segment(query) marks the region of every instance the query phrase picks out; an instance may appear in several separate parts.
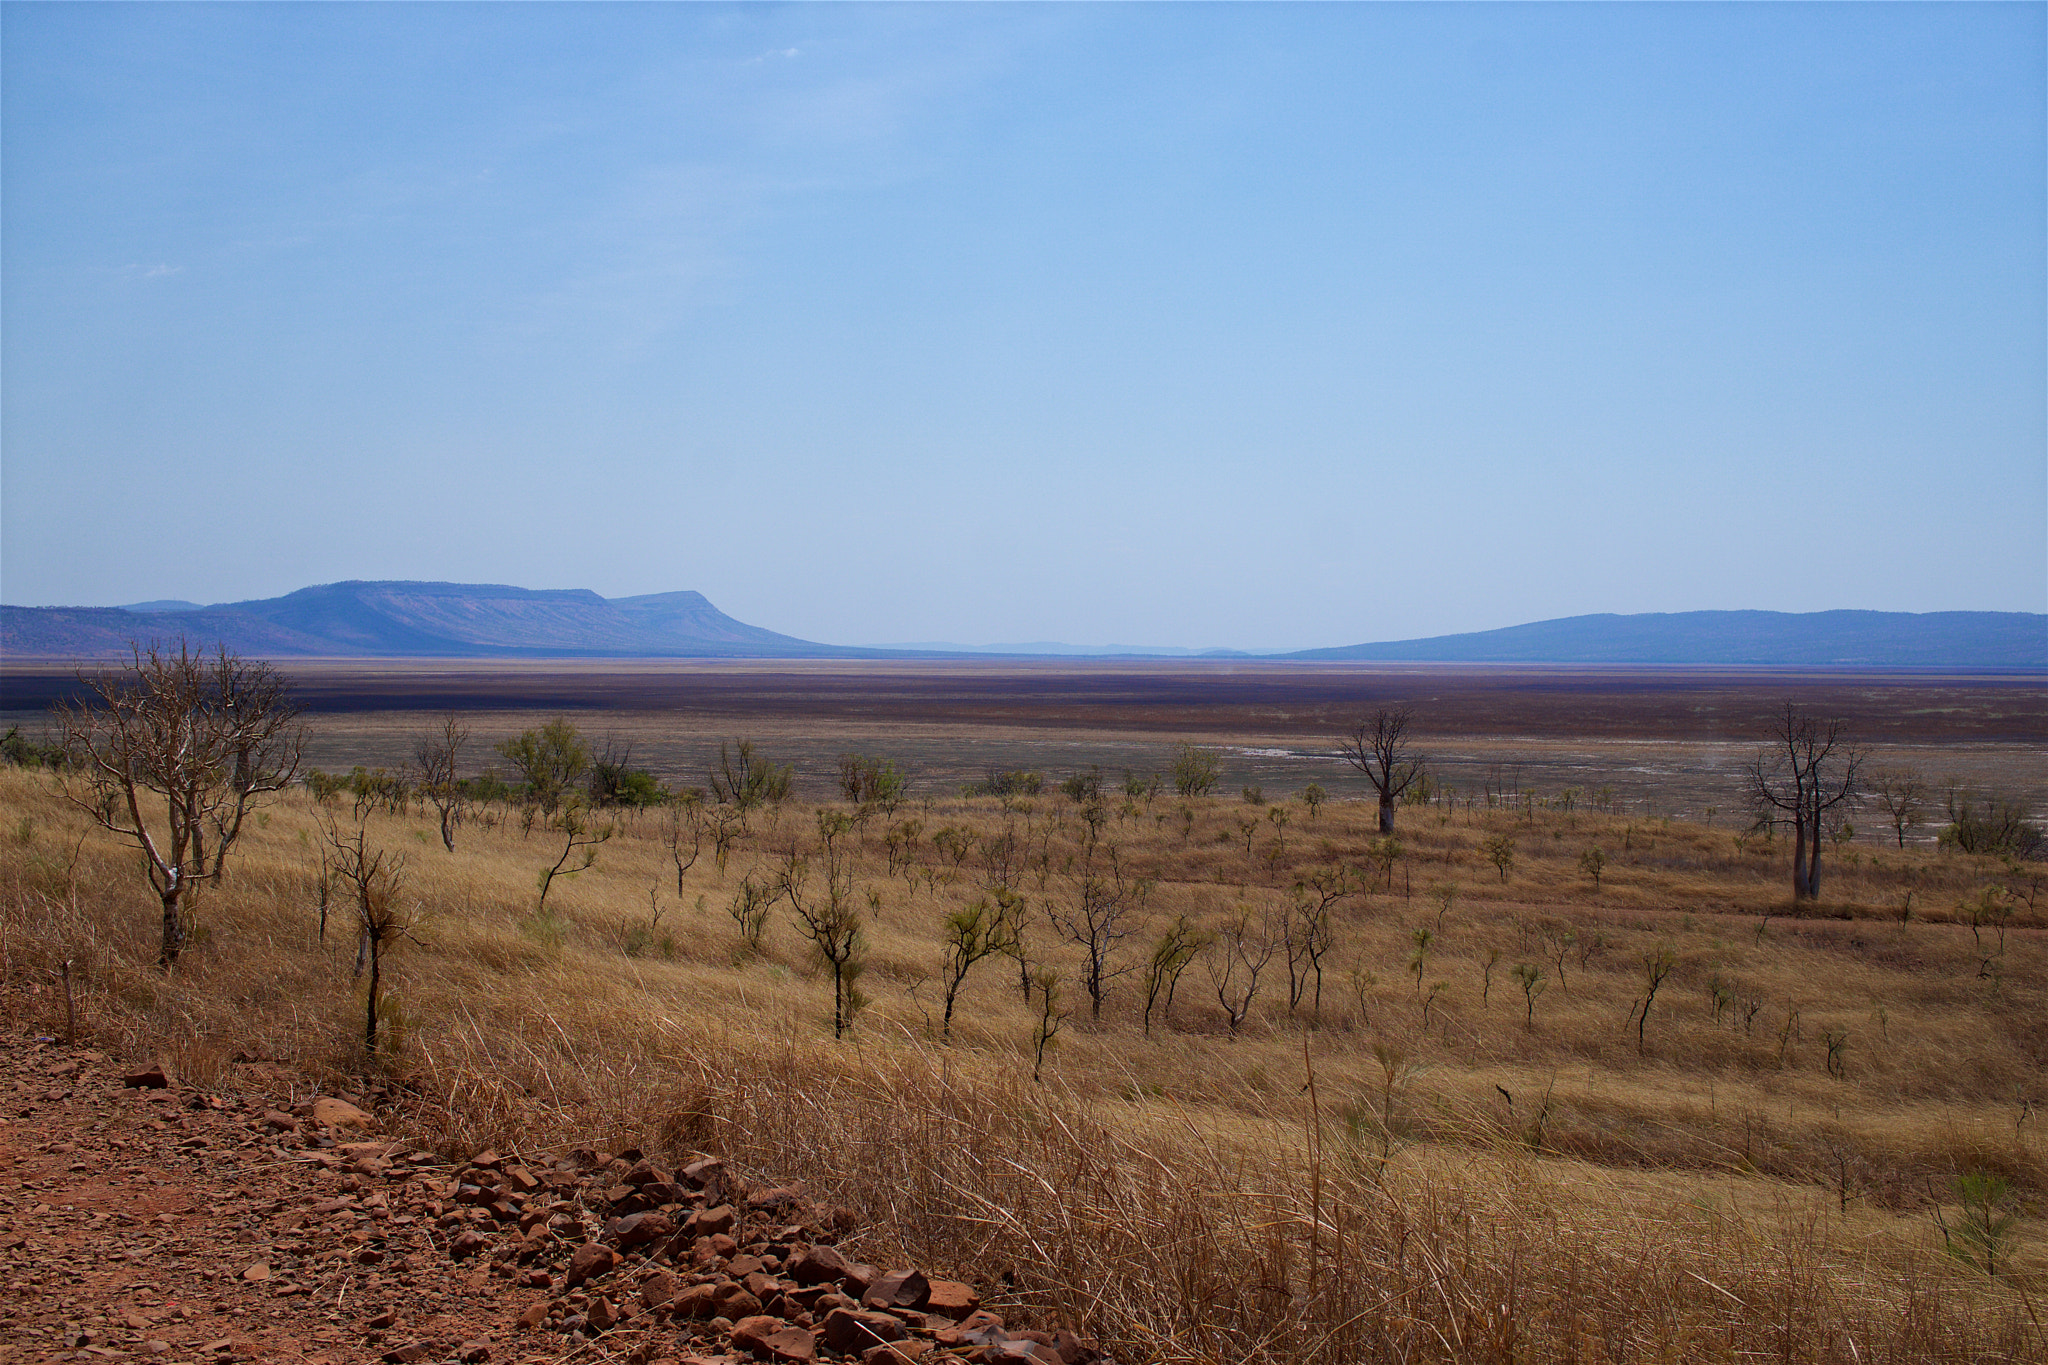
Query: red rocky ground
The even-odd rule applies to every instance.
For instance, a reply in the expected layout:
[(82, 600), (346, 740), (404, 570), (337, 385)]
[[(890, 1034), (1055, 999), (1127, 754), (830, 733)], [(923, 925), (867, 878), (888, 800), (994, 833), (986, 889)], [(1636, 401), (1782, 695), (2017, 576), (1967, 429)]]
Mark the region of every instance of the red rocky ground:
[(1091, 1365), (1106, 1358), (1072, 1334), (1008, 1331), (966, 1284), (862, 1265), (837, 1248), (854, 1226), (850, 1212), (816, 1207), (791, 1189), (750, 1189), (712, 1159), (672, 1172), (636, 1154), (577, 1150), (552, 1159), (485, 1152), (460, 1165), (383, 1131), (365, 1111), (333, 1098), (289, 1099), (281, 1070), (248, 1068), (277, 1091), (257, 1098), (199, 1094), (152, 1069), (137, 1070), (90, 1050), (22, 1036), (0, 1038), (0, 1363), (145, 1357), (161, 1362), (596, 1361), (625, 1362), (862, 1361), (867, 1365), (1021, 1362)]

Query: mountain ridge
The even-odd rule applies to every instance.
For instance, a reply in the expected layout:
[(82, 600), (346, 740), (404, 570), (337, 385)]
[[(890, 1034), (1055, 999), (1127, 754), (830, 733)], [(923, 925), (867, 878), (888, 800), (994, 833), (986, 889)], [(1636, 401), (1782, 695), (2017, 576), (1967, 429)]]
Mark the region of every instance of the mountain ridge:
[(303, 588), (276, 598), (200, 606), (163, 600), (122, 607), (0, 607), (0, 655), (48, 658), (107, 657), (126, 653), (134, 642), (178, 638), (224, 643), (241, 654), (262, 657), (516, 658), (1131, 658), (1465, 663), (1931, 667), (2048, 670), (2048, 615), (2012, 612), (1728, 611), (1580, 615), (1477, 632), (1287, 652), (1076, 647), (1045, 642), (1013, 647), (845, 647), (806, 640), (740, 622), (691, 589), (608, 599), (592, 591), (402, 580), (351, 580)]
[(280, 597), (216, 605), (188, 611), (162, 609), (0, 607), (0, 652), (23, 656), (101, 656), (126, 652), (132, 641), (178, 637), (221, 641), (242, 654), (284, 657), (866, 657), (887, 653), (810, 642), (740, 622), (715, 608), (700, 592), (684, 591), (607, 600), (589, 589), (529, 589), (497, 584), (463, 584), (402, 580), (350, 580), (304, 588)]
[(1937, 667), (1948, 666), (2048, 669), (2048, 615), (2012, 612), (1901, 613), (1854, 610), (1790, 613), (1754, 609), (1670, 613), (1590, 614), (1522, 624), (1489, 631), (1300, 651), (1278, 656), (1290, 659), (1410, 662), (1547, 663)]

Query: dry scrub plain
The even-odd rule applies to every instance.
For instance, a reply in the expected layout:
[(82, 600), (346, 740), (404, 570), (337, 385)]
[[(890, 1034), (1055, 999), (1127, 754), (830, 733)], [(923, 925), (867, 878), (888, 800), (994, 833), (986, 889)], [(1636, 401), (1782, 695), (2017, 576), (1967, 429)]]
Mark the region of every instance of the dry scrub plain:
[[(38, 773), (0, 770), (0, 958), (17, 1024), (62, 1025), (57, 964), (70, 960), (84, 1029), (229, 1087), (238, 1054), (287, 1060), (314, 1080), (383, 1075), (402, 1118), (455, 1152), (595, 1142), (678, 1157), (702, 1151), (861, 1210), (866, 1260), (925, 1264), (976, 1278), (1008, 1316), (1083, 1324), (1125, 1361), (2042, 1360), (2048, 1272), (2048, 869), (1874, 836), (1829, 847), (1821, 904), (1793, 912), (1786, 842), (1745, 833), (1729, 791), (1691, 769), (1688, 801), (1576, 792), (1524, 775), (1489, 806), (1490, 760), (1475, 761), (1455, 800), (1404, 807), (1389, 851), (1362, 799), (1303, 805), (1300, 786), (1334, 770), (1276, 766), (1255, 806), (1227, 767), (1225, 795), (1126, 794), (1117, 754), (1164, 754), (1165, 739), (1039, 734), (1025, 753), (993, 721), (962, 736), (984, 764), (1048, 768), (1038, 795), (977, 798), (928, 773), (893, 810), (850, 807), (807, 772), (790, 801), (752, 811), (720, 861), (710, 835), (679, 879), (665, 811), (627, 812), (589, 870), (536, 891), (564, 838), (502, 806), (471, 813), (448, 853), (421, 807), (366, 811), (368, 838), (406, 856), (403, 898), (415, 927), (388, 959), (387, 1047), (364, 1054), (355, 940), (338, 909), (320, 936), (321, 830), (356, 821), (353, 800), (292, 792), (245, 834), (227, 880), (198, 901), (199, 938), (168, 979), (155, 970), (154, 905), (135, 863)], [(750, 946), (730, 910), (798, 852), (822, 891), (820, 814), (852, 820), (839, 836), (864, 939), (863, 1009), (835, 1043), (830, 976), (780, 903)], [(944, 1042), (942, 925), (1001, 881), (1024, 899), (1024, 961), (1058, 975), (1058, 1034), (1039, 1055), (1046, 1001), (1001, 954), (973, 967)], [(1131, 900), (1097, 1019), (1085, 986), (1087, 957), (1055, 924), (1120, 877)], [(1317, 988), (1302, 957), (1294, 1002), (1284, 927), (1308, 888), (1340, 878)], [(1212, 940), (1145, 1026), (1146, 966), (1160, 933), (1181, 917)], [(2026, 773), (2039, 749), (1983, 732), (1950, 737), (1954, 766)], [(346, 755), (351, 723), (394, 753), (397, 720), (314, 717), (323, 762)], [(1093, 811), (1055, 786), (1102, 762), (1104, 799)], [(889, 759), (888, 731), (840, 719), (836, 739)], [(2001, 1181), (2005, 1202), (1973, 1215), (1959, 1195)], [(1263, 925), (1274, 940), (1249, 1003), (1243, 993)], [(1437, 736), (1432, 745), (1499, 753), (1498, 738)], [(1595, 743), (1530, 728), (1521, 749)], [(472, 772), (508, 722), (481, 719)], [(1670, 971), (1642, 1010), (1655, 963)]]

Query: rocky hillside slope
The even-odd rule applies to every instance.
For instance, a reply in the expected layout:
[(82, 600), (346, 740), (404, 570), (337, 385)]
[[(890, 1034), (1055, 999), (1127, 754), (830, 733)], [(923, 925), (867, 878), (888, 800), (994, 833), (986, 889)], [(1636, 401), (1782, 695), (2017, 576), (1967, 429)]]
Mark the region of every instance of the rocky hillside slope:
[(378, 1362), (603, 1360), (686, 1365), (859, 1360), (866, 1365), (963, 1365), (967, 1362), (1106, 1365), (1107, 1357), (1071, 1332), (1010, 1329), (969, 1284), (863, 1264), (853, 1215), (811, 1203), (798, 1188), (754, 1185), (712, 1158), (672, 1171), (636, 1152), (480, 1153), (456, 1161), (382, 1128), (376, 1095), (291, 1097), (293, 1077), (271, 1063), (249, 1062), (242, 1094), (201, 1094), (154, 1065), (135, 1066), (49, 1037), (0, 1036), (0, 1255), (0, 1361), (92, 1360)]

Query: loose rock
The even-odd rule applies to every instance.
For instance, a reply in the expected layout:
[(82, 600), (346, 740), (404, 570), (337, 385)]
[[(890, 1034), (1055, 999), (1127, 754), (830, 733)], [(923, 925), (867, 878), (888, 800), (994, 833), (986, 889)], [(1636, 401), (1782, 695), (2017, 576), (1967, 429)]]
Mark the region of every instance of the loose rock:
[(922, 1310), (930, 1298), (932, 1282), (916, 1268), (892, 1272), (874, 1282), (862, 1297), (863, 1306), (876, 1309), (900, 1308)]
[(608, 1273), (619, 1261), (619, 1255), (610, 1248), (594, 1243), (590, 1243), (579, 1247), (572, 1255), (564, 1279), (565, 1286), (571, 1288)]
[(342, 1100), (330, 1097), (320, 1097), (313, 1102), (311, 1116), (315, 1122), (332, 1128), (349, 1127), (370, 1131), (375, 1129), (376, 1121), (370, 1114), (354, 1105)]
[(888, 1313), (842, 1309), (832, 1310), (823, 1321), (822, 1332), (825, 1343), (833, 1349), (844, 1352), (863, 1351), (873, 1346), (903, 1340), (907, 1334), (903, 1323)]

